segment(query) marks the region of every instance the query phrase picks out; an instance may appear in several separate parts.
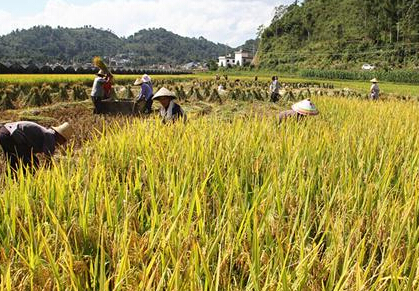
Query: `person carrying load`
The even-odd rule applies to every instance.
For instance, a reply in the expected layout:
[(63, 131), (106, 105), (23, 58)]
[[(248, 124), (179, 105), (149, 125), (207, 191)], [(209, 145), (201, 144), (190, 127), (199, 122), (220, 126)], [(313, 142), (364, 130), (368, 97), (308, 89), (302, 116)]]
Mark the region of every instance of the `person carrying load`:
[(281, 112), (280, 111), (279, 118), (279, 122), (285, 121), (290, 118), (296, 118), (296, 120), (300, 120), (308, 116), (312, 116), (320, 114), (319, 113), (319, 112), (315, 106), (311, 101), (310, 99), (306, 99), (306, 100), (301, 101), (292, 105), (292, 109)]
[(101, 113), (100, 106), (101, 101), (110, 97), (112, 89), (112, 85), (113, 77), (109, 71), (105, 63), (101, 59), (100, 57), (95, 57), (93, 60), (93, 64), (100, 69), (98, 73), (96, 73), (96, 77), (94, 81), (91, 94), (91, 98), (94, 105), (93, 114), (97, 114)]
[(104, 71), (100, 70), (96, 75), (92, 88), (91, 94), (91, 98), (94, 106), (93, 114), (97, 114), (101, 113), (100, 106), (100, 102), (105, 99), (106, 99), (105, 89), (105, 85), (109, 83), (110, 82), (110, 78)]
[(151, 78), (146, 74), (144, 74), (141, 79), (140, 77), (135, 81), (134, 86), (141, 85), (141, 89), (138, 97), (135, 102), (136, 103), (137, 103), (142, 100), (146, 101), (145, 112), (143, 113), (149, 114), (152, 112), (153, 96), (153, 87)]

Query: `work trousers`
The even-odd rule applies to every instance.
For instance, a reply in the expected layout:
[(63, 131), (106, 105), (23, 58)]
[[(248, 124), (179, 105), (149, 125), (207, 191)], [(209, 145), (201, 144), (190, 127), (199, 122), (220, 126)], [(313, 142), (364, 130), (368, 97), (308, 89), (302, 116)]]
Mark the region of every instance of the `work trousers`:
[(279, 93), (275, 93), (275, 92), (271, 94), (270, 99), (271, 102), (277, 102), (279, 99)]
[(93, 114), (100, 114), (101, 112), (100, 106), (100, 102), (101, 102), (103, 98), (101, 97), (95, 96), (91, 96), (92, 101), (94, 106)]
[(153, 102), (152, 98), (148, 98), (150, 99), (146, 100), (145, 113), (147, 113), (148, 114), (152, 112), (152, 106)]

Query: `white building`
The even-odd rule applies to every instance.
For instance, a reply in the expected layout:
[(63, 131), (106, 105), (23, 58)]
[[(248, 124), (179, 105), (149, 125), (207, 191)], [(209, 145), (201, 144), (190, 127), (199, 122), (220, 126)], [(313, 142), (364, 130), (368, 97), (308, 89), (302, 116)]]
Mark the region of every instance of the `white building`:
[(232, 55), (220, 56), (219, 59), (219, 67), (236, 66), (243, 66), (243, 65), (251, 63), (253, 59), (253, 56), (248, 52), (241, 50), (236, 52), (235, 51), (235, 56), (233, 59)]
[(241, 50), (237, 52), (235, 52), (235, 64), (238, 66), (242, 66), (246, 64), (250, 64), (252, 62), (253, 58), (253, 57), (251, 54), (251, 53)]
[(219, 58), (219, 62), (218, 66), (220, 67), (224, 67), (233, 66), (235, 65), (235, 58), (231, 57), (233, 56), (229, 54), (225, 56), (220, 56)]

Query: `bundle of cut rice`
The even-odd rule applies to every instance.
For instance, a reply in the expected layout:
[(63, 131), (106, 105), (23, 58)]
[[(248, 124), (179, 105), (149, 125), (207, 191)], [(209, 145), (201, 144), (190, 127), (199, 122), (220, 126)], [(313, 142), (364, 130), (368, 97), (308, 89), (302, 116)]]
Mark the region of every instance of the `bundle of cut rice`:
[(109, 74), (110, 73), (108, 68), (101, 58), (97, 56), (95, 58), (94, 56), (93, 62), (94, 66), (98, 68), (104, 72), (105, 74)]

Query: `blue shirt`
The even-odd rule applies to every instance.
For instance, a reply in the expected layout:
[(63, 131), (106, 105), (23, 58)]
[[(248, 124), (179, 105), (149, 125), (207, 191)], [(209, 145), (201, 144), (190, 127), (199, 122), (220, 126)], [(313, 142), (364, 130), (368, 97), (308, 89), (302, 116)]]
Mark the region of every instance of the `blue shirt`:
[(141, 90), (139, 95), (138, 98), (139, 99), (145, 99), (146, 101), (150, 100), (153, 96), (153, 88), (151, 84), (147, 83), (143, 83), (141, 86)]

